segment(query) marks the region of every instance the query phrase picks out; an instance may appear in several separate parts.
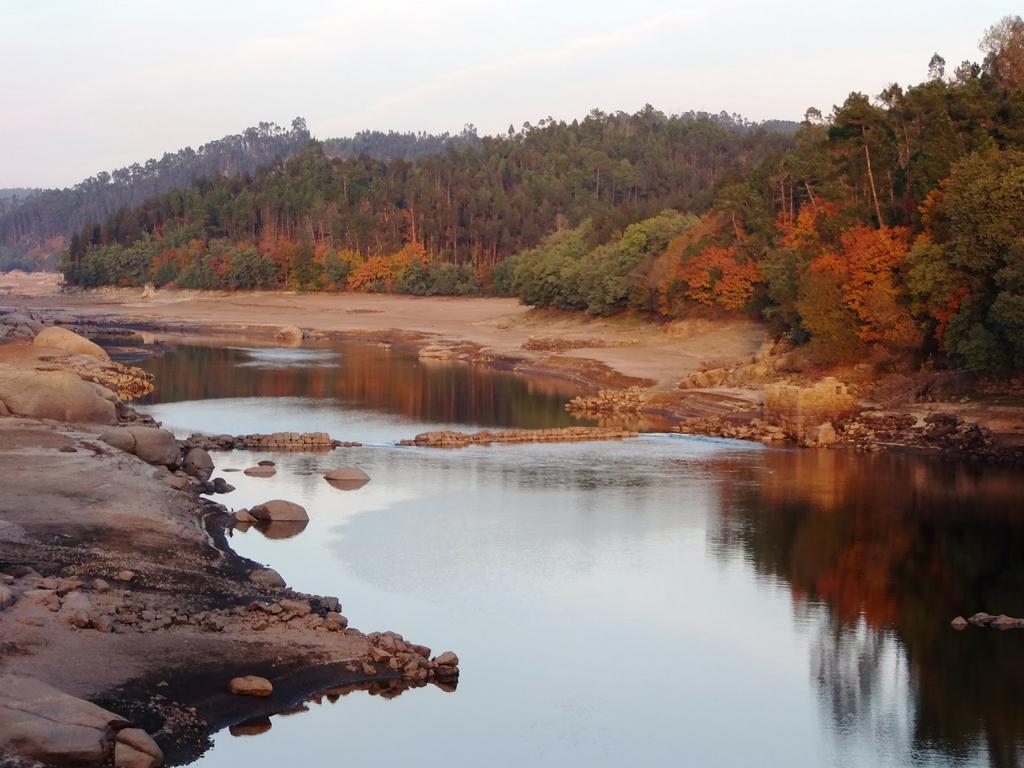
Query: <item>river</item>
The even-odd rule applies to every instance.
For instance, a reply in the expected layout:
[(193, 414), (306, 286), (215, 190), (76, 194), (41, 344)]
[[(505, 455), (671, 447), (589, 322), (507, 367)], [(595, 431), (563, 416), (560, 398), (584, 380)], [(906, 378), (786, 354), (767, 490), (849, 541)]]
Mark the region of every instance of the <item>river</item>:
[[(483, 446), (452, 450), (398, 447), (396, 441), (434, 428), (539, 427), (579, 423), (564, 411), (571, 386), (454, 363), (428, 363), (376, 344), (346, 343), (303, 349), (181, 345), (143, 364), (157, 375), (158, 389), (144, 408), (177, 432), (324, 431), (365, 445), (318, 454), (248, 452), (214, 453), (218, 472), (238, 489), (217, 499), (233, 509), (281, 497), (305, 505), (312, 520), (302, 532), (235, 532), (229, 541), (239, 553), (275, 567), (297, 590), (339, 595), (353, 625), (365, 631), (393, 628), (418, 643), (459, 653), (462, 675), (454, 693), (430, 686), (390, 699), (358, 692), (274, 718), (271, 730), (258, 736), (215, 735), (213, 748), (195, 764), (208, 768), (324, 763), (356, 758), (386, 765), (589, 766), (651, 765), (738, 766), (1017, 766), (1024, 757), (1024, 632), (950, 629), (949, 619), (982, 610), (1024, 616), (1024, 528), (1020, 474), (908, 457), (765, 447), (754, 443), (653, 433), (625, 442)], [(320, 477), (325, 468), (361, 466), (372, 480), (356, 490), (337, 490)], [(264, 480), (232, 472), (265, 458), (277, 462), (278, 475)]]

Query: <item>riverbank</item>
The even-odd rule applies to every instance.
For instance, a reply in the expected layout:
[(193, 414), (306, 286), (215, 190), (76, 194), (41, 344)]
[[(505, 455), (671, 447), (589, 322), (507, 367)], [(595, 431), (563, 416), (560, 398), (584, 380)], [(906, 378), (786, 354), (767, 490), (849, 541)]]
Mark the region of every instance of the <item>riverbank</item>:
[[(111, 390), (88, 378), (84, 357), (126, 381), (146, 375), (107, 360), (84, 339), (61, 333), (61, 347), (21, 340), (0, 345), (0, 470), (0, 609), (0, 758), (4, 765), (56, 764), (107, 765), (113, 755), (117, 765), (154, 765), (190, 762), (209, 747), (211, 733), (286, 710), (327, 689), (343, 693), (355, 686), (388, 696), (431, 681), (450, 688), (457, 679), (457, 659), (408, 642), (395, 633), (363, 633), (349, 626), (338, 598), (300, 593), (288, 588), (277, 573), (232, 552), (224, 535), (236, 517), (199, 494), (211, 492), (212, 459), (203, 451), (189, 450), (122, 403)], [(265, 678), (273, 686), (271, 696), (256, 699), (229, 693), (231, 679), (249, 674)]]
[[(771, 343), (765, 328), (751, 321), (699, 319), (655, 324), (636, 317), (593, 318), (580, 313), (529, 309), (513, 299), (430, 297), (365, 294), (213, 293), (175, 290), (109, 289), (63, 293), (40, 289), (36, 279), (20, 296), (16, 285), (3, 300), (8, 305), (60, 315), (69, 311), (95, 326), (82, 332), (124, 332), (127, 326), (178, 339), (215, 333), (266, 339), (290, 346), (330, 338), (362, 339), (409, 349), (425, 360), (457, 360), (532, 375), (560, 378), (581, 387), (585, 396), (577, 412), (597, 419), (601, 426), (646, 429), (649, 424), (696, 433), (772, 441), (783, 439), (806, 445), (846, 444), (861, 450), (910, 450), (965, 458), (1016, 463), (1024, 462), (1024, 385), (985, 388), (973, 377), (945, 372), (897, 374), (869, 363), (822, 371), (802, 351)], [(840, 411), (825, 408), (797, 421), (779, 417), (764, 400), (766, 387), (783, 384), (811, 389), (828, 376), (838, 377), (854, 399), (857, 408)], [(967, 434), (968, 440), (947, 439), (936, 443), (930, 417)], [(809, 437), (807, 431), (828, 423), (837, 435), (833, 441), (826, 430)], [(883, 429), (872, 428), (880, 417), (886, 420)]]

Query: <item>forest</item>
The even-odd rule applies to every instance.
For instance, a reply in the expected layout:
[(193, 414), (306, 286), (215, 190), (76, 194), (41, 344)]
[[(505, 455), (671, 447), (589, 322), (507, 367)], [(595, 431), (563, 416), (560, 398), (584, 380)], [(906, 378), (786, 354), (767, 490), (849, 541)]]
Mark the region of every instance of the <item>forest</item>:
[[(1009, 16), (984, 32), (981, 61), (950, 66), (936, 53), (922, 82), (905, 87), (893, 83), (874, 98), (854, 92), (827, 114), (811, 107), (800, 125), (750, 123), (734, 116), (691, 113), (668, 116), (649, 106), (634, 114), (594, 112), (570, 123), (546, 119), (499, 136), (451, 138), (392, 134), (408, 155), (381, 159), (369, 153), (389, 135), (364, 136), (363, 151), (310, 141), (303, 151), (251, 176), (204, 178), (80, 229), (63, 258), (67, 282), (83, 286), (145, 284), (224, 289), (358, 290), (458, 294), (483, 292), (517, 296), (529, 304), (608, 314), (628, 310), (664, 318), (733, 313), (761, 318), (827, 363), (872, 357), (920, 364), (927, 360), (991, 372), (1024, 368), (1024, 20)], [(415, 152), (418, 141), (438, 151)]]

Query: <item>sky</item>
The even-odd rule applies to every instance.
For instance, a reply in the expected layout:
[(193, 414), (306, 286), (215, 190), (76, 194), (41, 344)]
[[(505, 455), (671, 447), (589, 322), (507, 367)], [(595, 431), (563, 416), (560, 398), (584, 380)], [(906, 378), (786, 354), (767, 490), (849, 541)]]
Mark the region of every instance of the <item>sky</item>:
[(363, 129), (457, 132), (470, 122), (482, 133), (496, 133), (547, 117), (570, 120), (596, 109), (634, 111), (649, 103), (667, 113), (699, 111), (739, 113), (750, 119), (800, 119), (809, 105), (827, 112), (854, 90), (875, 95), (893, 81), (906, 85), (924, 80), (929, 58), (938, 51), (952, 67), (965, 59), (980, 60), (977, 44), (986, 27), (1021, 8), (990, 0), (861, 0), (857, 3), (777, 1), (559, 0), (202, 0), (0, 0), (0, 186), (67, 186), (94, 174), (234, 133), (264, 120), (285, 125), (302, 115), (317, 138), (349, 135)]

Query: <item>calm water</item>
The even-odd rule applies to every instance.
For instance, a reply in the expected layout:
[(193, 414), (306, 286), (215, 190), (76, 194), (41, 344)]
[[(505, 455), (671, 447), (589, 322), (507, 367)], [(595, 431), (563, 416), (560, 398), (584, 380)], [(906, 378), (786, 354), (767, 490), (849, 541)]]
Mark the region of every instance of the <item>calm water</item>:
[[(426, 687), (389, 700), (356, 693), (297, 715), (275, 717), (269, 733), (249, 738), (220, 733), (199, 766), (273, 766), (369, 758), (382, 765), (507, 766), (623, 765), (766, 766), (1016, 766), (1024, 755), (1024, 632), (951, 631), (949, 619), (978, 610), (1024, 615), (1024, 531), (1021, 476), (894, 457), (762, 448), (756, 444), (655, 435), (620, 443), (476, 447), (453, 451), (393, 447), (394, 441), (438, 425), (527, 426), (573, 423), (562, 409), (567, 389), (457, 365), (428, 365), (371, 346), (348, 345), (332, 351), (181, 348), (149, 363), (162, 386), (149, 409), (170, 428), (221, 432), (325, 430), (368, 446), (316, 455), (245, 452), (215, 454), (218, 470), (273, 459), (280, 472), (269, 480), (224, 474), (239, 490), (219, 499), (236, 508), (280, 496), (306, 505), (312, 522), (292, 538), (268, 538), (255, 529), (233, 535), (232, 544), (240, 553), (272, 565), (297, 589), (340, 595), (352, 624), (364, 630), (393, 629), (436, 650), (456, 649), (463, 673), (456, 693)], [(362, 489), (341, 492), (320, 479), (322, 469), (358, 465), (373, 477)]]

